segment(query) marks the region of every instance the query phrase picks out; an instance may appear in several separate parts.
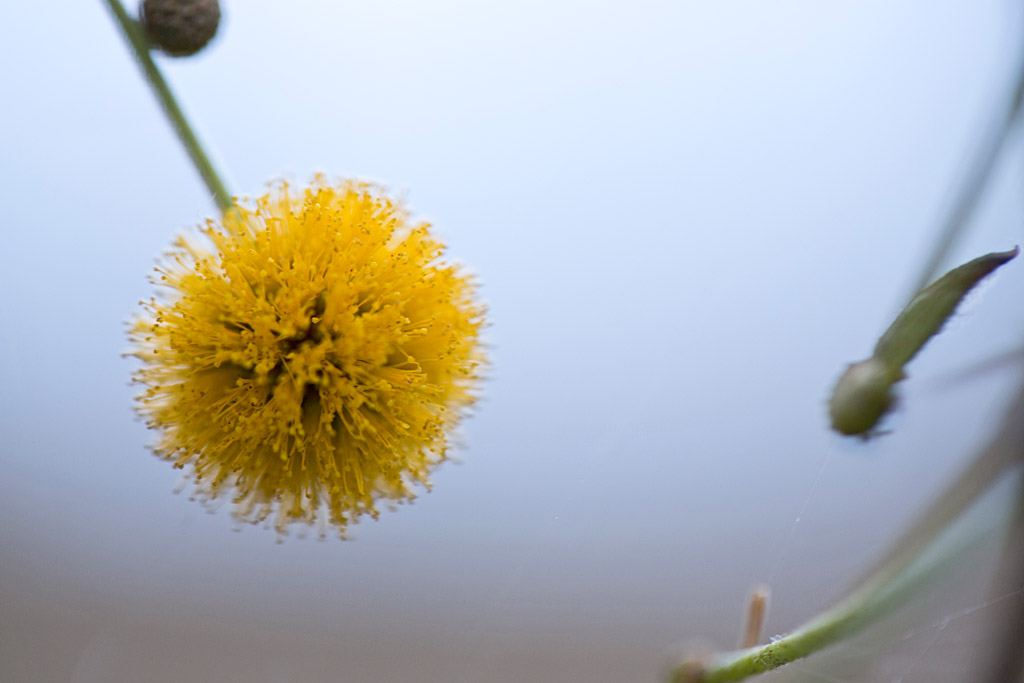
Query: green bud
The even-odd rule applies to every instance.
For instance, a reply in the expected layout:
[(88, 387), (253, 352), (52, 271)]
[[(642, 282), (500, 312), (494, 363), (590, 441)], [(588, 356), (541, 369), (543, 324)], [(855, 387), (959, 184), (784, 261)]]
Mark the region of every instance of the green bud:
[(845, 435), (856, 435), (867, 434), (889, 410), (893, 403), (892, 385), (903, 378), (899, 370), (895, 373), (885, 364), (875, 357), (850, 365), (837, 382), (829, 402), (829, 410), (833, 429)]
[(984, 278), (1002, 265), (1016, 257), (1019, 250), (1015, 248), (1009, 251), (987, 254), (950, 271), (917, 294), (897, 317), (877, 343), (872, 357), (849, 366), (836, 384), (829, 402), (829, 410), (833, 429), (845, 435), (870, 435), (880, 419), (889, 411), (894, 402), (892, 386), (906, 377), (903, 368), (920, 350), (931, 337), (937, 334), (968, 292)]

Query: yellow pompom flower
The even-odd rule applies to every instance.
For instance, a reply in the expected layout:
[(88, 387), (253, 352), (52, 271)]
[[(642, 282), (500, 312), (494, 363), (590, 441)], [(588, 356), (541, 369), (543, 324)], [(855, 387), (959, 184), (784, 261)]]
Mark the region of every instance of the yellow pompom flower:
[(273, 515), (276, 528), (283, 533), (291, 522), (331, 521), (343, 537), (347, 525), (365, 513), (377, 517), (377, 500), (404, 501), (414, 497), (413, 486), (429, 486), (428, 473), (446, 458), (451, 432), (473, 402), (483, 358), (479, 337), (484, 315), (471, 278), (439, 260), (444, 250), (425, 223), (412, 221), (401, 206), (374, 186), (352, 182), (334, 185), (319, 176), (310, 188), (298, 193), (282, 182), (251, 204), (239, 203), (220, 222), (209, 221), (202, 232), (206, 240), (180, 238), (153, 278), (164, 294), (143, 304), (145, 312), (131, 327), (134, 355), (143, 362), (133, 379), (144, 386), (136, 408), (161, 435), (154, 452), (191, 472), (199, 496), (208, 501), (230, 492), (238, 519), (257, 523)]

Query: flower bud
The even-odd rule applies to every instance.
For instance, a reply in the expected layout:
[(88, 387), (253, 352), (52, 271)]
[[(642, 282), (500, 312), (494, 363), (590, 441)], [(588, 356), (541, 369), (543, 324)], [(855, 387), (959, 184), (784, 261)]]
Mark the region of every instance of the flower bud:
[(833, 429), (843, 434), (870, 436), (877, 422), (889, 411), (893, 402), (892, 385), (906, 377), (903, 368), (944, 325), (964, 298), (981, 280), (1019, 254), (1017, 247), (1009, 251), (991, 253), (975, 259), (950, 271), (917, 294), (897, 317), (879, 340), (871, 358), (850, 365), (839, 380), (829, 401), (829, 410)]
[(221, 15), (218, 0), (142, 0), (140, 7), (140, 20), (151, 42), (167, 54), (173, 56), (191, 56), (207, 45), (217, 32)]
[(833, 429), (845, 435), (866, 435), (890, 408), (893, 402), (891, 386), (903, 377), (899, 371), (895, 372), (883, 362), (875, 358), (869, 359), (849, 365), (837, 383), (829, 402), (829, 410)]

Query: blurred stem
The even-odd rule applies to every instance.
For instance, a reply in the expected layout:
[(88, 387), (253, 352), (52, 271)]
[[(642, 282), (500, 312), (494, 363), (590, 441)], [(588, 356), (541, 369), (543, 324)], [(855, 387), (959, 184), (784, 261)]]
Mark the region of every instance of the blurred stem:
[(231, 196), (187, 119), (168, 84), (151, 57), (149, 42), (140, 24), (130, 17), (120, 0), (105, 0), (114, 16), (123, 36), (130, 46), (141, 68), (146, 79), (160, 103), (178, 137), (221, 211), (226, 212), (234, 206)]
[(1013, 604), (1004, 606), (1002, 615), (990, 622), (997, 625), (998, 631), (991, 636), (998, 644), (987, 677), (983, 679), (989, 683), (999, 683), (1024, 680), (1024, 646), (1024, 612), (1019, 601), (1021, 588), (1024, 583), (1024, 475), (1018, 484), (1015, 511), (1008, 530), (993, 589), (994, 596), (1006, 595), (1012, 591), (1018, 591), (1018, 600)]
[(957, 478), (932, 503), (911, 527), (906, 531), (891, 545), (889, 550), (860, 581), (861, 585), (892, 575), (901, 571), (921, 553), (951, 523), (957, 518), (1012, 465), (1024, 459), (1024, 390), (1015, 399), (1008, 410), (997, 434), (965, 468)]
[(1009, 136), (1024, 101), (1024, 60), (1021, 61), (1010, 98), (997, 120), (988, 128), (986, 137), (978, 150), (944, 225), (911, 291), (915, 293), (927, 286), (939, 273), (948, 255), (963, 232), (999, 158), (1001, 150)]
[(807, 656), (854, 634), (883, 616), (913, 594), (914, 589), (924, 586), (932, 574), (961, 551), (960, 547), (930, 553), (937, 538), (1004, 474), (1024, 459), (1024, 390), (1010, 407), (997, 434), (960, 475), (929, 507), (916, 523), (895, 542), (890, 550), (859, 583), (857, 589), (836, 605), (792, 633), (763, 646), (719, 655), (708, 663), (701, 666), (692, 661), (684, 662), (673, 670), (671, 676), (674, 683), (727, 683), (772, 670)]
[(918, 590), (925, 587), (931, 578), (955, 558), (963, 556), (970, 547), (981, 539), (975, 536), (960, 537), (955, 542), (945, 543), (918, 558), (905, 570), (889, 578), (865, 586), (789, 635), (775, 639), (767, 645), (720, 655), (696, 674), (685, 666), (678, 668), (673, 683), (730, 683), (776, 669), (786, 664), (805, 657), (853, 635), (898, 607)]

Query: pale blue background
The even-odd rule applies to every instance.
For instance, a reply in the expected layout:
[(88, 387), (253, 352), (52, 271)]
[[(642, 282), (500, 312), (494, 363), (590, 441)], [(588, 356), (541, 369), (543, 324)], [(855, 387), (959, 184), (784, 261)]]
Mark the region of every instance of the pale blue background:
[[(972, 150), (1002, 101), (1021, 53), (1021, 13), (1008, 1), (672, 2), (394, 0), (282, 2), (230, 1), (218, 41), (198, 59), (160, 62), (238, 193), (258, 193), (275, 177), (303, 181), (316, 171), (380, 181), (403, 195), (479, 276), (490, 308), (494, 367), (478, 412), (465, 426), (465, 447), (416, 503), (354, 528), (351, 541), (275, 540), (274, 532), (247, 526), (238, 534), (225, 508), (212, 516), (175, 489), (181, 474), (145, 451), (150, 436), (132, 414), (124, 323), (150, 290), (146, 273), (176, 232), (212, 214), (213, 207), (100, 2), (11, 2), (0, 25), (0, 245), (0, 680), (7, 681), (616, 682), (655, 680), (669, 647), (694, 635), (732, 646), (745, 593), (756, 580), (775, 590), (769, 632), (785, 632), (826, 604), (972, 454), (1021, 380), (1020, 361), (958, 384), (943, 379), (973, 363), (1017, 347), (1024, 335), (1024, 262), (1005, 267), (913, 365), (893, 434), (866, 445), (844, 442), (827, 432), (823, 401), (845, 363), (863, 357), (903, 302)], [(1020, 136), (1002, 162), (954, 262), (1024, 242)], [(907, 639), (907, 681), (941, 681), (972, 643), (953, 626)], [(837, 680), (813, 660), (795, 669), (809, 680)], [(985, 600), (981, 590), (949, 600), (946, 612)], [(861, 674), (871, 680), (893, 680), (885, 669)], [(948, 659), (916, 658), (933, 647)]]

